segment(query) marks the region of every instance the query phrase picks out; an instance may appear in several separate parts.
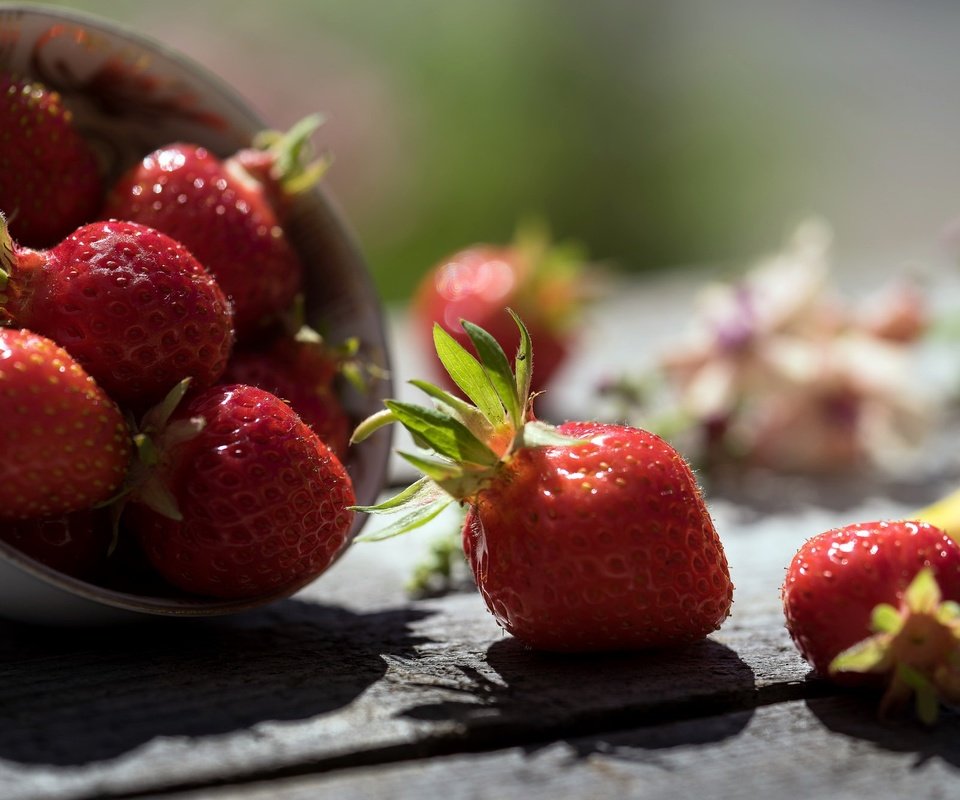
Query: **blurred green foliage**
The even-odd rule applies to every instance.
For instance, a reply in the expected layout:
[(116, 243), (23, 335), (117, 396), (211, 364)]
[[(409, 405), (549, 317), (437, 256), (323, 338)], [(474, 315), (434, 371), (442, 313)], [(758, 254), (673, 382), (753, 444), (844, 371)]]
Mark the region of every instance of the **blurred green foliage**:
[[(831, 4), (813, 3), (815, 14), (803, 16), (790, 4), (745, 0), (729, 3), (596, 0), (402, 0), (287, 0), (267, 4), (256, 0), (166, 0), (162, 3), (83, 0), (60, 4), (93, 12), (138, 28), (187, 53), (234, 84), (274, 123), (281, 126), (317, 109), (330, 112), (326, 128), (336, 159), (328, 179), (365, 251), (382, 294), (389, 300), (404, 299), (427, 269), (451, 251), (478, 241), (506, 241), (520, 218), (541, 213), (559, 238), (580, 240), (592, 256), (631, 272), (750, 256), (779, 244), (784, 230), (809, 211), (834, 212), (822, 176), (847, 162), (850, 142), (814, 126), (825, 93), (844, 91), (822, 64), (829, 47), (845, 56), (847, 30), (865, 31), (855, 14), (836, 21), (819, 17)], [(843, 117), (840, 102), (826, 109), (827, 119)]]

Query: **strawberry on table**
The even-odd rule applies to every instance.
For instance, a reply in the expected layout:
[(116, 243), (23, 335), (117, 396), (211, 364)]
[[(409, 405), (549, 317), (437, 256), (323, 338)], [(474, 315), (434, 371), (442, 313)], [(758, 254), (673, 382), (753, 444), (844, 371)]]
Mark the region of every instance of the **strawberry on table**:
[(293, 197), (314, 185), (322, 173), (324, 163), (303, 164), (309, 138), (321, 120), (310, 116), (284, 136), (266, 137), (268, 146), (262, 150), (250, 148), (223, 160), (205, 148), (186, 142), (172, 143), (149, 154), (119, 179), (108, 194), (104, 215), (146, 224), (179, 240), (211, 271), (233, 304), (238, 339), (250, 340), (289, 310), (302, 286), (303, 265), (284, 229), (285, 213)]
[(355, 501), (351, 481), (341, 462), (288, 405), (274, 395), (252, 386), (213, 386), (181, 405), (182, 385), (146, 416), (137, 438), (141, 456), (123, 515), (131, 530), (135, 531), (152, 566), (170, 583), (186, 592), (222, 598), (250, 598), (280, 593), (303, 584), (322, 573), (345, 547), (354, 512), (347, 508)]
[(223, 373), (233, 344), (231, 307), (214, 279), (182, 244), (146, 226), (113, 220), (84, 225), (50, 250), (36, 250), (14, 243), (0, 214), (0, 317), (48, 337), (64, 347), (120, 405), (142, 410), (163, 398), (177, 382), (190, 376), (197, 387), (211, 385)]
[(846, 686), (887, 686), (881, 708), (883, 712), (915, 694), (919, 716), (928, 723), (936, 719), (938, 698), (951, 703), (960, 703), (960, 571), (960, 546), (940, 529), (924, 522), (907, 520), (857, 523), (826, 531), (808, 540), (797, 552), (787, 570), (781, 593), (788, 631), (801, 654), (821, 676)]
[(437, 324), (434, 333), (438, 356), (455, 382), (473, 404), (420, 380), (412, 382), (437, 401), (434, 409), (388, 399), (385, 410), (361, 423), (353, 437), (359, 441), (384, 425), (399, 422), (410, 431), (416, 443), (437, 453), (434, 457), (402, 454), (426, 475), (394, 499), (360, 511), (398, 515), (397, 519), (368, 539), (396, 535), (424, 523), (456, 499), (470, 506), (463, 530), (463, 545), (484, 601), (501, 626), (526, 644), (538, 649), (569, 652), (657, 648), (695, 642), (717, 629), (729, 614), (733, 590), (723, 549), (693, 474), (679, 454), (658, 436), (635, 428), (591, 422), (569, 422), (556, 429), (534, 419), (530, 403), (532, 349), (529, 335), (519, 317), (515, 317), (521, 341), (514, 373), (501, 347), (487, 331), (467, 321), (462, 324), (480, 358), (474, 358)]
[(118, 407), (70, 355), (51, 340), (26, 330), (0, 328), (0, 454), (0, 520), (13, 520), (53, 516), (90, 507), (113, 496), (123, 482), (131, 454), (130, 432)]
[(95, 218), (102, 201), (103, 188), (97, 159), (92, 149), (75, 128), (71, 112), (65, 108), (60, 94), (38, 82), (0, 72), (0, 211), (7, 215), (14, 234), (19, 241), (32, 247), (51, 246), (78, 226)]

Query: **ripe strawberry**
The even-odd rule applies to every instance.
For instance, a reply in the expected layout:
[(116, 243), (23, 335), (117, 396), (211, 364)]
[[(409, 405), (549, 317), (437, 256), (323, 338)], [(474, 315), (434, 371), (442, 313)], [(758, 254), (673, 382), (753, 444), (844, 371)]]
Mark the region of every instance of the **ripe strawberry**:
[[(516, 328), (503, 309), (514, 307), (524, 320), (536, 349), (536, 378), (531, 390), (538, 392), (546, 387), (567, 357), (579, 309), (584, 299), (581, 279), (582, 255), (570, 248), (550, 247), (543, 231), (523, 231), (510, 246), (475, 245), (455, 253), (439, 263), (423, 277), (413, 299), (412, 324), (426, 351), (432, 352), (433, 325), (438, 324), (461, 345), (469, 348), (470, 340), (459, 323), (465, 318), (488, 331), (507, 353), (514, 353), (520, 341)], [(441, 375), (448, 388), (454, 388), (447, 377)]]
[(466, 321), (463, 326), (480, 356), (478, 362), (438, 326), (434, 330), (438, 356), (473, 405), (427, 383), (414, 383), (439, 402), (435, 410), (388, 399), (387, 409), (361, 423), (353, 437), (358, 441), (387, 423), (401, 422), (419, 444), (435, 451), (438, 459), (402, 454), (428, 476), (394, 499), (363, 511), (375, 513), (406, 512), (399, 521), (369, 539), (400, 533), (433, 517), (455, 498), (470, 505), (463, 531), (463, 545), (484, 601), (499, 623), (517, 638), (535, 648), (556, 651), (624, 650), (663, 647), (697, 641), (718, 628), (729, 613), (733, 593), (723, 549), (692, 473), (679, 454), (658, 436), (632, 427), (576, 421), (554, 428), (533, 420), (530, 405), (531, 338), (517, 317), (522, 343), (514, 374), (501, 348), (489, 333)]
[(213, 384), (224, 370), (233, 342), (230, 306), (213, 278), (182, 245), (165, 235), (139, 224), (114, 221), (86, 224), (50, 250), (37, 251), (12, 243), (0, 216), (0, 315), (50, 338), (65, 348), (120, 405), (141, 409), (155, 403), (183, 378), (190, 376), (198, 387)]
[(916, 691), (920, 717), (930, 722), (935, 717), (937, 694), (953, 702), (960, 702), (960, 607), (960, 546), (940, 529), (919, 521), (874, 521), (832, 529), (811, 538), (801, 547), (789, 565), (781, 592), (787, 627), (799, 651), (820, 675), (843, 685), (889, 685), (881, 709), (888, 709)]
[(239, 349), (232, 355), (221, 382), (252, 385), (270, 392), (286, 400), (306, 424), (310, 426), (342, 461), (346, 458), (351, 430), (351, 421), (336, 392), (334, 384), (343, 356), (338, 350), (327, 345), (310, 330), (306, 329), (296, 336), (279, 336), (262, 347)]
[(355, 501), (351, 481), (340, 461), (282, 400), (256, 387), (236, 385), (211, 387), (173, 411), (176, 396), (148, 414), (138, 439), (147, 468), (135, 481), (125, 513), (131, 529), (136, 531), (149, 560), (166, 581), (187, 592), (222, 598), (256, 597), (291, 591), (322, 573), (346, 545), (353, 514), (347, 507)]
[(203, 147), (187, 143), (173, 143), (149, 154), (120, 178), (108, 194), (104, 215), (138, 222), (160, 230), (182, 242), (211, 271), (234, 305), (237, 338), (249, 340), (289, 309), (301, 287), (303, 266), (284, 230), (284, 211), (290, 197), (310, 187), (319, 177), (321, 166), (303, 168), (299, 157), (319, 120), (310, 117), (284, 137), (273, 140), (268, 151), (243, 151), (223, 161)]
[(113, 537), (110, 515), (106, 509), (83, 509), (58, 516), (0, 523), (0, 538), (12, 545), (35, 560), (67, 575), (87, 580), (96, 580), (103, 574), (106, 568)]
[(126, 424), (117, 406), (65, 350), (46, 338), (26, 330), (0, 328), (0, 441), (0, 519), (13, 520), (58, 515), (92, 506), (110, 497), (122, 483), (131, 455), (131, 440)]
[(32, 247), (45, 247), (55, 243), (79, 225), (95, 218), (102, 200), (103, 189), (97, 159), (92, 149), (74, 127), (72, 114), (64, 105), (60, 94), (36, 82), (0, 72), (0, 118), (3, 122), (0, 139), (0, 210), (6, 214), (18, 240)]

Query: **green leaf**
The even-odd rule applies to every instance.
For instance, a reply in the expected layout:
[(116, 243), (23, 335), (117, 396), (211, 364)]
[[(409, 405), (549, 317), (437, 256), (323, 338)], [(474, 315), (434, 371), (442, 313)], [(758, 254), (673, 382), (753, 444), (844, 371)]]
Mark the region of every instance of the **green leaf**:
[(466, 320), (461, 323), (477, 351), (482, 366), (507, 412), (508, 417), (515, 429), (519, 429), (523, 424), (521, 403), (517, 390), (514, 373), (502, 348), (493, 336), (478, 326)]
[(502, 424), (505, 420), (504, 407), (486, 372), (477, 359), (462, 346), (446, 331), (439, 324), (435, 324), (433, 331), (434, 343), (438, 357), (453, 381), (491, 422), (495, 426)]
[(898, 610), (889, 604), (881, 603), (873, 609), (871, 617), (871, 627), (873, 631), (880, 633), (895, 634), (899, 632), (903, 626), (903, 619)]
[(515, 378), (518, 395), (523, 404), (522, 413), (525, 419), (530, 394), (532, 379), (532, 343), (527, 329), (521, 319), (513, 310), (508, 308), (507, 310), (517, 325), (521, 336), (515, 361)]
[(927, 683), (921, 688), (916, 690), (916, 712), (920, 720), (927, 725), (934, 725), (937, 721), (939, 710), (939, 698), (936, 689), (931, 684)]
[(388, 409), (384, 409), (368, 417), (359, 424), (354, 431), (350, 440), (351, 444), (362, 442), (382, 427), (398, 421), (393, 412)]
[(904, 599), (907, 607), (913, 613), (934, 613), (940, 603), (942, 595), (932, 570), (928, 567), (924, 567), (918, 573), (904, 592)]
[(935, 687), (924, 674), (906, 664), (898, 664), (896, 670), (896, 679), (912, 689), (915, 695), (915, 706), (917, 714), (921, 721), (928, 725), (935, 724), (939, 709), (939, 698)]
[(167, 394), (162, 401), (148, 410), (143, 416), (139, 429), (144, 432), (153, 433), (163, 430), (166, 426), (171, 416), (179, 405), (189, 388), (192, 379), (188, 377), (178, 382)]
[(408, 430), (420, 446), (426, 446), (439, 454), (460, 464), (472, 464), (492, 466), (499, 462), (499, 456), (482, 442), (462, 423), (443, 411), (407, 403), (389, 400), (385, 403), (400, 423)]
[(176, 498), (166, 485), (158, 478), (154, 477), (145, 481), (135, 492), (136, 501), (146, 505), (155, 512), (174, 521), (183, 521), (183, 516), (179, 509)]
[(468, 429), (482, 441), (488, 441), (493, 435), (494, 429), (487, 418), (474, 406), (466, 402), (453, 394), (425, 381), (414, 379), (409, 382), (450, 410), (451, 414), (465, 424)]
[(882, 635), (876, 635), (868, 638), (854, 645), (837, 655), (831, 662), (828, 668), (830, 673), (839, 672), (869, 672), (880, 671), (887, 664), (889, 649), (889, 637)]
[(954, 629), (960, 626), (960, 606), (957, 602), (948, 600), (941, 603), (936, 612), (936, 620), (943, 625)]
[(423, 526), (444, 511), (454, 500), (449, 495), (423, 506), (413, 507), (411, 511), (398, 517), (385, 527), (369, 533), (362, 534), (357, 537), (356, 541), (364, 542), (379, 541), (399, 535)]
[(465, 471), (463, 466), (448, 461), (426, 458), (414, 454), (397, 451), (398, 455), (439, 484), (443, 482), (462, 477)]
[(560, 433), (557, 428), (541, 421), (533, 420), (525, 423), (522, 430), (522, 447), (570, 446), (580, 446), (589, 444), (589, 440), (580, 439)]
[(369, 514), (393, 514), (403, 510), (431, 504), (440, 498), (448, 498), (447, 494), (428, 477), (422, 477), (391, 498), (373, 506), (351, 506), (351, 510)]
[(432, 479), (442, 490), (458, 500), (463, 500), (473, 497), (489, 478), (492, 473), (489, 467), (472, 467), (468, 465), (459, 465), (432, 459), (424, 458), (409, 453), (399, 452), (400, 456)]

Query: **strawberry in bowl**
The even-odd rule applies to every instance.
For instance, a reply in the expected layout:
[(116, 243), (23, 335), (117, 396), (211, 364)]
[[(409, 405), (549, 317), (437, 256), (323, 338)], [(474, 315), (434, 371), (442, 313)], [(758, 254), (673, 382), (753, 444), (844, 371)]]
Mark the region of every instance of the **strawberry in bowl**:
[[(40, 334), (62, 346), (118, 408), (124, 427), (124, 454), (137, 453), (125, 478), (112, 475), (91, 504), (123, 502), (123, 514), (88, 514), (86, 508), (38, 509), (42, 516), (8, 521), (0, 538), (0, 608), (5, 616), (31, 622), (102, 622), (142, 614), (196, 616), (231, 613), (259, 606), (297, 590), (337, 559), (362, 526), (363, 517), (349, 513), (333, 514), (340, 526), (328, 537), (316, 514), (303, 539), (307, 566), (291, 567), (288, 553), (277, 556), (291, 570), (261, 584), (236, 577), (245, 590), (220, 590), (163, 573), (147, 530), (194, 530), (198, 505), (178, 495), (168, 473), (183, 448), (173, 447), (170, 436), (136, 427), (179, 381), (190, 380), (182, 408), (222, 390), (239, 329), (245, 344), (269, 347), (275, 321), (302, 302), (304, 322), (336, 342), (357, 341), (363, 361), (379, 367), (369, 394), (336, 386), (337, 409), (351, 422), (372, 413), (390, 382), (385, 324), (375, 289), (353, 237), (316, 181), (322, 164), (274, 186), (276, 138), (236, 92), (195, 64), (141, 34), (87, 15), (37, 8), (0, 15), (0, 38), (15, 45), (0, 49), (0, 72), (42, 84), (57, 95), (75, 130), (95, 154), (101, 186), (117, 188), (151, 154), (180, 142), (193, 161), (194, 178), (210, 178), (210, 193), (170, 198), (190, 220), (173, 234), (134, 218), (134, 181), (126, 205), (110, 215), (98, 188), (98, 204), (47, 242), (18, 237), (26, 203), (3, 209), (11, 228), (0, 262), (0, 304), (5, 323)], [(231, 219), (251, 210), (247, 228), (280, 242), (281, 258), (260, 259), (285, 266), (263, 270), (269, 286), (257, 283), (258, 271), (247, 267), (219, 272), (179, 239), (197, 223), (212, 197)], [(335, 467), (330, 452), (281, 399), (273, 395), (258, 407), (276, 406), (296, 446), (350, 482), (329, 495), (333, 506), (373, 502), (381, 491), (389, 456), (389, 435), (343, 449)], [(85, 540), (110, 549), (105, 582), (63, 563)], [(143, 473), (146, 467), (178, 502), (172, 517), (154, 518), (157, 493), (145, 490)], [(291, 539), (294, 532), (265, 508), (272, 534)], [(41, 531), (51, 547), (32, 549), (22, 542), (33, 531)], [(191, 444), (198, 448), (215, 433), (213, 422)], [(54, 189), (64, 169), (45, 174)], [(301, 493), (295, 489), (280, 505), (293, 503)], [(250, 297), (263, 299), (264, 307), (245, 303)]]

